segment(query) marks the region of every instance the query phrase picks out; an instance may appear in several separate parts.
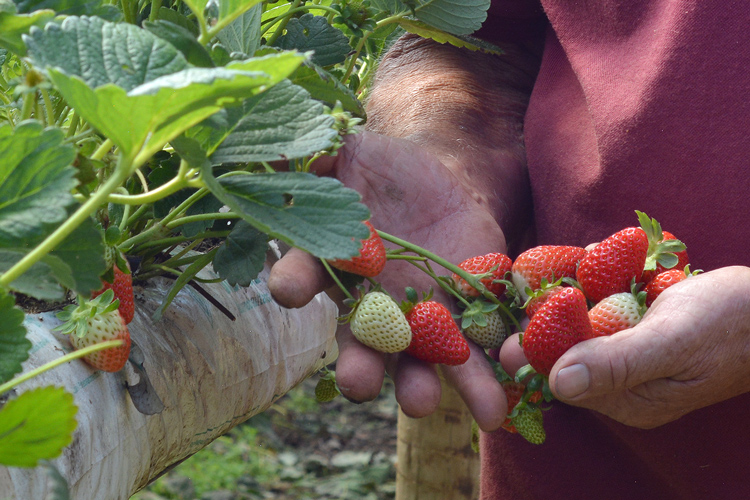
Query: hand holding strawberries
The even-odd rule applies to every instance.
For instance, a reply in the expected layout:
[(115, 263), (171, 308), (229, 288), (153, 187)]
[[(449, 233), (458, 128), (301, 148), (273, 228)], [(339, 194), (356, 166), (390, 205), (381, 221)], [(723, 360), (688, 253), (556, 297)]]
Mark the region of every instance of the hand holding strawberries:
[[(451, 262), (460, 262), (470, 257), (505, 249), (504, 235), (487, 206), (479, 203), (452, 172), (433, 156), (412, 143), (368, 133), (349, 136), (346, 146), (335, 157), (318, 160), (313, 166), (320, 174), (337, 176), (343, 183), (363, 193), (363, 202), (371, 209), (373, 226), (432, 251)], [(403, 353), (384, 355), (356, 341), (345, 324), (337, 335), (340, 353), (337, 363), (337, 380), (343, 395), (356, 401), (371, 400), (379, 394), (386, 367), (396, 384), (396, 396), (404, 412), (413, 417), (427, 416), (437, 408), (440, 398), (440, 381), (432, 365)], [(483, 429), (494, 430), (504, 421), (505, 397), (480, 349), (470, 342), (472, 354), (464, 365), (441, 368), (447, 380), (455, 385)], [(318, 261), (305, 253), (292, 250), (272, 268), (268, 284), (277, 302), (289, 307), (305, 305), (319, 291), (328, 289), (331, 296), (341, 298), (340, 292), (330, 288), (333, 283)], [(406, 262), (390, 261), (387, 268), (377, 279), (399, 301), (406, 285), (422, 291), (436, 287), (432, 279)], [(451, 303), (443, 292), (436, 290), (434, 299), (445, 304)]]

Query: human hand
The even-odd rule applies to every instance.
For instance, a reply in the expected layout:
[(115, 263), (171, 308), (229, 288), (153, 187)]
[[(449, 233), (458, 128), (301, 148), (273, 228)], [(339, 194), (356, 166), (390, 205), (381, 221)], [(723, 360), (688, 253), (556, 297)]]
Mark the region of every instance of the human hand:
[[(456, 264), (471, 256), (506, 250), (504, 235), (487, 206), (449, 169), (434, 156), (411, 142), (366, 132), (347, 137), (347, 143), (335, 157), (323, 158), (312, 164), (317, 174), (335, 176), (345, 184), (361, 193), (363, 202), (371, 209), (371, 221), (375, 227), (427, 249)], [(346, 397), (355, 401), (371, 400), (380, 393), (385, 369), (395, 381), (397, 399), (405, 414), (414, 417), (430, 415), (440, 402), (440, 380), (433, 366), (404, 354), (384, 355), (358, 343), (344, 324), (337, 334), (339, 353), (336, 370), (339, 388)], [(472, 353), (468, 362), (460, 366), (442, 368), (445, 379), (456, 388), (482, 429), (490, 431), (499, 427), (506, 412), (505, 396), (480, 348), (471, 344)], [(275, 299), (284, 307), (301, 307), (317, 293), (326, 289), (334, 299), (341, 299), (320, 262), (309, 254), (292, 248), (272, 269), (268, 285)], [(397, 301), (403, 299), (405, 285), (420, 291), (436, 288), (435, 299), (447, 304), (451, 302), (428, 276), (410, 264), (402, 261), (389, 261), (385, 271), (376, 278)], [(434, 268), (438, 274), (449, 274), (443, 268)]]
[[(750, 267), (733, 266), (697, 275), (672, 286), (661, 294), (638, 325), (610, 336), (588, 340), (575, 345), (558, 360), (550, 374), (550, 386), (556, 398), (571, 405), (593, 409), (624, 424), (645, 429), (659, 426), (674, 420), (692, 411), (733, 397), (750, 390)], [(516, 335), (508, 339), (501, 349), (500, 358), (506, 369), (514, 371), (525, 363)]]

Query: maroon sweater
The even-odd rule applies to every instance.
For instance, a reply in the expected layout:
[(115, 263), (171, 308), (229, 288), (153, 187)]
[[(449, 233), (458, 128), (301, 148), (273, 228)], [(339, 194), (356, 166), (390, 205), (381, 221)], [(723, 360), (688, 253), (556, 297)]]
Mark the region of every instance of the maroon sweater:
[[(750, 7), (749, 0), (543, 0), (539, 3), (521, 0), (495, 0), (480, 35), (490, 40), (516, 40), (539, 33), (546, 37), (542, 62), (526, 116), (525, 133), (538, 243), (587, 245), (627, 226), (637, 225), (634, 209), (646, 212), (686, 243), (693, 267), (708, 270), (732, 264), (750, 265), (750, 53), (747, 23)], [(750, 499), (750, 393), (691, 413), (672, 423), (650, 430), (632, 429), (594, 412), (557, 403), (544, 415), (548, 436), (546, 444), (536, 447), (502, 430), (482, 437), (482, 499)]]

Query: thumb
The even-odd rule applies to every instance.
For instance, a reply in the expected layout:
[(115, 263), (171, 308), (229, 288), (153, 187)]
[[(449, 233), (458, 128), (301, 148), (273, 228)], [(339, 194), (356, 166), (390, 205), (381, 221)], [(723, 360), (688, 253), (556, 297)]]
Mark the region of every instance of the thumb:
[(616, 393), (632, 388), (641, 384), (667, 376), (672, 360), (669, 353), (675, 349), (669, 347), (664, 336), (652, 331), (647, 331), (639, 326), (622, 331), (613, 336), (596, 338), (579, 343), (567, 351), (555, 364), (549, 376), (550, 387), (555, 397), (560, 400), (583, 406), (583, 402), (589, 399)]

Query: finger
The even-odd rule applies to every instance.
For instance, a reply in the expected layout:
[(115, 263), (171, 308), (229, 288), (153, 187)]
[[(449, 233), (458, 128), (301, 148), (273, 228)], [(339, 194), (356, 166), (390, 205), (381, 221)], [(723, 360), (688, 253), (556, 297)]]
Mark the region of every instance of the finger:
[(528, 362), (523, 352), (520, 342), (520, 334), (517, 333), (510, 336), (506, 339), (501, 347), (499, 355), (499, 360), (503, 368), (509, 375), (514, 376), (520, 368), (528, 364)]
[(388, 372), (394, 380), (396, 399), (402, 411), (408, 416), (414, 418), (421, 418), (432, 414), (439, 406), (441, 395), (441, 383), (433, 365), (426, 363), (403, 353), (388, 357)]
[(637, 327), (619, 332), (615, 335), (588, 340), (575, 345), (562, 356), (553, 367), (549, 379), (552, 392), (558, 399), (578, 405), (584, 405), (587, 400), (623, 391), (669, 375), (673, 358), (681, 354), (675, 350), (680, 348), (670, 342), (659, 332), (651, 329), (647, 322), (642, 321)]
[(358, 403), (373, 400), (378, 396), (381, 390), (385, 374), (385, 366), (383, 354), (376, 351), (358, 342), (349, 330), (348, 326), (343, 325), (337, 333), (337, 341), (339, 349), (339, 354), (336, 364), (336, 377), (337, 385), (342, 394), (351, 401)]
[(474, 343), (470, 341), (471, 356), (465, 364), (457, 366), (447, 366), (441, 367), (448, 383), (455, 388), (467, 406), (478, 425), (483, 431), (490, 432), (498, 429), (504, 421), (507, 413), (507, 402), (505, 394), (484, 354), (483, 350)]
[(318, 259), (300, 249), (292, 248), (277, 262), (272, 266), (267, 285), (274, 300), (284, 307), (291, 308), (297, 308), (302, 307), (311, 301), (315, 295), (332, 285), (332, 280)]

